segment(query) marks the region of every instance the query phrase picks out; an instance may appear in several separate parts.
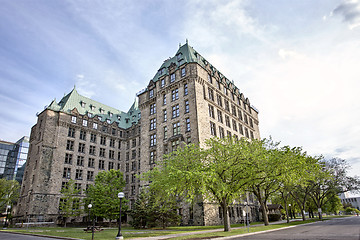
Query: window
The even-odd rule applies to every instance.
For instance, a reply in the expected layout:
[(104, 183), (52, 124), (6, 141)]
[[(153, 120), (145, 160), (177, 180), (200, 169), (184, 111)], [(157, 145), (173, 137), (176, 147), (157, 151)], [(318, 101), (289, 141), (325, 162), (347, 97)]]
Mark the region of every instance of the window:
[(218, 121), (221, 123), (223, 123), (223, 121), (222, 112), (219, 110), (217, 110)]
[(185, 102), (185, 113), (189, 113), (189, 102), (187, 99)]
[(106, 145), (106, 137), (105, 136), (101, 136), (100, 141), (101, 146), (102, 145)]
[(248, 124), (248, 118), (246, 114), (244, 114), (244, 119), (246, 124)]
[(70, 179), (71, 177), (71, 168), (64, 168), (63, 174), (63, 178), (65, 178)]
[(163, 129), (164, 133), (164, 139), (167, 139), (167, 127), (166, 125)]
[(136, 157), (136, 150), (132, 150), (132, 159), (135, 159)]
[(180, 122), (176, 122), (178, 123), (174, 123), (173, 126), (173, 134), (174, 136), (180, 134)]
[(65, 164), (72, 164), (72, 156), (74, 155), (67, 153), (65, 155)]
[(68, 133), (68, 137), (73, 137), (74, 139), (75, 135), (75, 129), (70, 127)]
[(121, 160), (121, 152), (119, 150), (117, 158), (119, 160)]
[(129, 175), (126, 175), (125, 178), (126, 185), (127, 184), (129, 183)]
[(172, 144), (172, 151), (175, 151), (178, 147), (180, 143), (180, 141), (178, 140), (174, 140), (176, 141), (172, 141), (171, 146)]
[(178, 104), (172, 107), (172, 118), (180, 117), (179, 116), (179, 105)]
[(220, 91), (221, 89), (221, 85), (219, 81), (216, 81), (217, 85), (217, 87)]
[(113, 169), (114, 169), (114, 162), (109, 162), (108, 165), (108, 170)]
[(129, 152), (126, 152), (126, 161), (129, 161), (130, 157)]
[(245, 134), (246, 138), (249, 138), (249, 133), (247, 128), (245, 126)]
[(164, 87), (165, 85), (165, 78), (161, 79), (161, 87)]
[(250, 138), (253, 139), (254, 139), (254, 135), (252, 131), (250, 131)]
[(243, 120), (242, 113), (240, 109), (238, 109), (238, 116), (241, 121)]
[[(79, 191), (80, 194), (81, 192), (81, 183), (75, 183), (75, 189)], [(75, 201), (74, 199), (74, 206), (73, 204), (74, 208), (78, 209), (79, 207), (79, 201)]]
[(82, 156), (77, 156), (77, 166), (83, 166), (84, 164), (84, 157)]
[(224, 100), (225, 105), (225, 109), (226, 111), (230, 111), (229, 104), (230, 103), (226, 100)]
[(156, 104), (154, 103), (152, 104), (150, 104), (150, 115), (152, 115), (156, 113)]
[(88, 161), (88, 167), (93, 168), (94, 168), (95, 163), (95, 159), (93, 158), (89, 158)]
[(254, 127), (252, 118), (249, 117), (250, 126), (253, 128)]
[(83, 153), (84, 153), (85, 149), (85, 144), (83, 143), (79, 143), (78, 150), (78, 152)]
[(80, 140), (84, 140), (85, 142), (86, 138), (86, 132), (82, 130), (80, 132), (80, 137), (79, 135)]
[(227, 95), (228, 95), (228, 90), (225, 86), (223, 89), (224, 90), (224, 94)]
[(156, 134), (152, 134), (151, 136), (150, 134), (150, 147), (155, 146), (156, 146)]
[(184, 87), (184, 96), (188, 95), (188, 84), (185, 84)]
[(93, 129), (97, 129), (98, 128), (98, 124), (97, 123), (93, 123)]
[(129, 172), (129, 163), (126, 163), (125, 167), (125, 171), (128, 172)]
[(76, 116), (72, 116), (71, 121), (72, 123), (76, 123), (77, 119)]
[(214, 101), (214, 95), (213, 90), (209, 88), (208, 91), (209, 99), (213, 101)]
[(134, 171), (136, 171), (136, 162), (134, 161), (130, 164), (133, 164), (131, 166), (131, 170)]
[(89, 154), (91, 155), (95, 155), (95, 146), (90, 145), (89, 150)]
[(209, 106), (209, 115), (211, 118), (215, 118), (214, 111), (214, 107), (210, 105)]
[(82, 123), (83, 126), (87, 126), (88, 125), (88, 121), (84, 119)]
[(173, 90), (172, 91), (172, 101), (174, 101), (178, 99), (179, 97), (178, 92), (178, 88), (177, 88)]
[(236, 108), (233, 104), (232, 107), (232, 114), (236, 117), (237, 116), (236, 109)]
[(154, 118), (155, 119), (151, 119), (150, 122), (150, 130), (155, 130), (156, 128), (156, 119)]
[(113, 150), (109, 150), (109, 159), (114, 159), (115, 157), (114, 158), (115, 152)]
[(67, 141), (66, 150), (70, 150), (73, 151), (74, 149), (74, 141), (68, 140)]
[(154, 89), (151, 89), (149, 92), (149, 98), (153, 98), (154, 96)]
[(231, 127), (230, 124), (230, 120), (229, 116), (225, 115), (225, 122), (227, 127)]
[(231, 137), (231, 132), (229, 131), (227, 131), (227, 136), (230, 137)]
[(163, 94), (163, 105), (166, 105), (166, 94)]
[(211, 122), (210, 123), (210, 131), (211, 135), (216, 136), (216, 127), (215, 123)]
[(131, 195), (135, 195), (136, 193), (136, 186), (131, 186)]
[(218, 93), (217, 96), (217, 103), (220, 107), (224, 106), (222, 104), (222, 98)]
[(117, 133), (116, 129), (114, 128), (112, 128), (112, 135), (116, 135)]
[(191, 129), (190, 124), (190, 119), (188, 118), (186, 118), (186, 130), (188, 133)]
[(166, 122), (167, 120), (167, 111), (165, 110), (163, 110), (163, 121)]
[(96, 134), (91, 133), (90, 138), (90, 142), (96, 143)]
[(76, 172), (75, 179), (77, 179), (81, 180), (82, 178), (82, 174), (83, 170), (79, 169), (76, 169)]
[(186, 74), (186, 70), (185, 67), (181, 69), (181, 75), (183, 78)]
[(105, 149), (104, 148), (100, 148), (99, 156), (101, 157), (105, 157)]
[(233, 119), (232, 118), (233, 128), (236, 132), (237, 130), (237, 124), (235, 120)]
[(87, 180), (89, 181), (93, 181), (94, 177), (94, 172), (92, 171), (87, 171)]
[(114, 148), (115, 146), (115, 139), (110, 139), (109, 145), (111, 145), (109, 146)]
[(171, 83), (175, 81), (175, 73), (172, 73), (170, 76), (170, 81)]
[(239, 124), (239, 132), (243, 135), (244, 135), (243, 128), (241, 124)]
[(225, 137), (224, 132), (224, 128), (219, 126), (219, 136), (220, 138), (224, 138)]
[(100, 169), (104, 169), (105, 161), (103, 160), (99, 160), (99, 163), (98, 168)]
[(210, 74), (208, 74), (208, 82), (212, 84), (212, 78)]
[(150, 164), (154, 164), (156, 159), (156, 151), (151, 151), (150, 154)]
[(136, 139), (132, 139), (132, 148), (136, 147)]

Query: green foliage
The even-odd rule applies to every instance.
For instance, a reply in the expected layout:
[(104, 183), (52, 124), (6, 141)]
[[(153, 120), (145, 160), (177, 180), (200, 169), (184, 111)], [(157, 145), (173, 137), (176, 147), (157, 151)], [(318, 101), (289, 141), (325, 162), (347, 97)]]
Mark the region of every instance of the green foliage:
[(79, 216), (82, 212), (82, 211), (80, 207), (80, 199), (77, 195), (81, 192), (75, 188), (75, 181), (71, 179), (67, 182), (67, 183), (61, 190), (61, 196), (59, 205), (60, 213), (65, 219), (64, 223), (66, 228), (66, 220), (68, 217), (72, 217)]
[(345, 211), (347, 214), (351, 214), (355, 213), (359, 214), (360, 212), (359, 210), (355, 208), (347, 207), (345, 210)]
[[(87, 193), (87, 197), (86, 202), (92, 204), (92, 208), (91, 210), (94, 215), (100, 217), (111, 220), (118, 219), (119, 215), (119, 199), (117, 196), (119, 192), (122, 192), (125, 185), (125, 181), (123, 180), (123, 176), (122, 171), (118, 170), (110, 169), (112, 170), (99, 172), (95, 179), (95, 184), (89, 187)], [(123, 205), (123, 213), (126, 209), (126, 205), (124, 204)], [(127, 200), (123, 199), (123, 203)]]
[(5, 178), (1, 178), (3, 179), (0, 179), (0, 211), (5, 212), (6, 206), (8, 205), (12, 206), (18, 199), (20, 190), (20, 185), (17, 181), (13, 180), (6, 180)]

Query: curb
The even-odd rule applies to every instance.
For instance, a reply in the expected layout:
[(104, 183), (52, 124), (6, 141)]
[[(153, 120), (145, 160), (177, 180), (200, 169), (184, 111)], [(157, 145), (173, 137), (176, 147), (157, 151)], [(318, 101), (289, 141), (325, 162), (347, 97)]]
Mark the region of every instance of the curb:
[(12, 234), (25, 235), (34, 236), (43, 237), (57, 239), (74, 240), (83, 240), (81, 239), (66, 237), (52, 236), (46, 235), (37, 234), (27, 233), (22, 233), (9, 231), (5, 231), (1, 230), (0, 232), (3, 232)]

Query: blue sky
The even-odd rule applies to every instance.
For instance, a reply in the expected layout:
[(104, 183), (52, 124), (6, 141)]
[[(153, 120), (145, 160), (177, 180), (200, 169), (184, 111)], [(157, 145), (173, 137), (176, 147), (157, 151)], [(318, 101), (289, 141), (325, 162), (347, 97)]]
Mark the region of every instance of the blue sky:
[(166, 58), (174, 55), (180, 43), (184, 44), (186, 40), (228, 78), (232, 80), (259, 111), (261, 137), (271, 136), (286, 145), (301, 146), (310, 154), (345, 158), (352, 167), (351, 175), (360, 174), (360, 103), (357, 99), (360, 86), (360, 4), (358, 0), (347, 1), (339, 0), (305, 0), (299, 1), (277, 0), (251, 0), (167, 1), (77, 0), (62, 1), (30, 0), (2, 0), (0, 7), (0, 113), (0, 139), (14, 141), (30, 133), (30, 129), (36, 122), (36, 114), (55, 98), (59, 100), (76, 85), (79, 93), (126, 112), (131, 105), (137, 92), (144, 88)]

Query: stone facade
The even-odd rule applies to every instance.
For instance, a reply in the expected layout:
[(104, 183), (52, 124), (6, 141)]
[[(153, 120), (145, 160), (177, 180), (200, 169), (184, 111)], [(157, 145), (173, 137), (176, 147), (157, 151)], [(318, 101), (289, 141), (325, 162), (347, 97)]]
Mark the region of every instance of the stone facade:
[[(114, 109), (77, 94), (75, 89), (58, 103), (53, 101), (48, 108), (39, 114), (37, 124), (32, 128), (28, 161), (25, 171), (17, 215), (18, 219), (24, 219), (28, 216), (39, 221), (57, 221), (59, 212), (60, 189), (70, 178), (74, 179), (78, 187), (82, 189), (82, 198), (88, 185), (93, 183), (95, 177), (99, 171), (111, 169), (121, 169), (127, 184), (124, 190), (126, 198), (130, 200), (130, 208), (141, 188), (148, 186), (147, 182), (136, 179), (136, 175), (148, 171), (154, 167), (157, 161), (161, 161), (163, 155), (185, 144), (197, 143), (203, 146), (206, 139), (216, 136), (218, 137), (233, 136), (259, 139), (258, 113), (237, 87), (186, 43), (180, 47), (175, 56), (165, 61), (146, 88), (138, 94), (138, 100), (127, 113)], [(221, 216), (218, 205), (200, 198), (198, 202), (192, 206), (183, 204), (178, 212), (182, 215), (184, 225), (212, 225), (221, 223)], [(242, 212), (243, 204), (235, 203), (229, 208), (231, 223), (239, 222), (243, 219)], [(252, 220), (258, 219), (258, 208), (255, 201), (247, 200), (253, 205)]]

